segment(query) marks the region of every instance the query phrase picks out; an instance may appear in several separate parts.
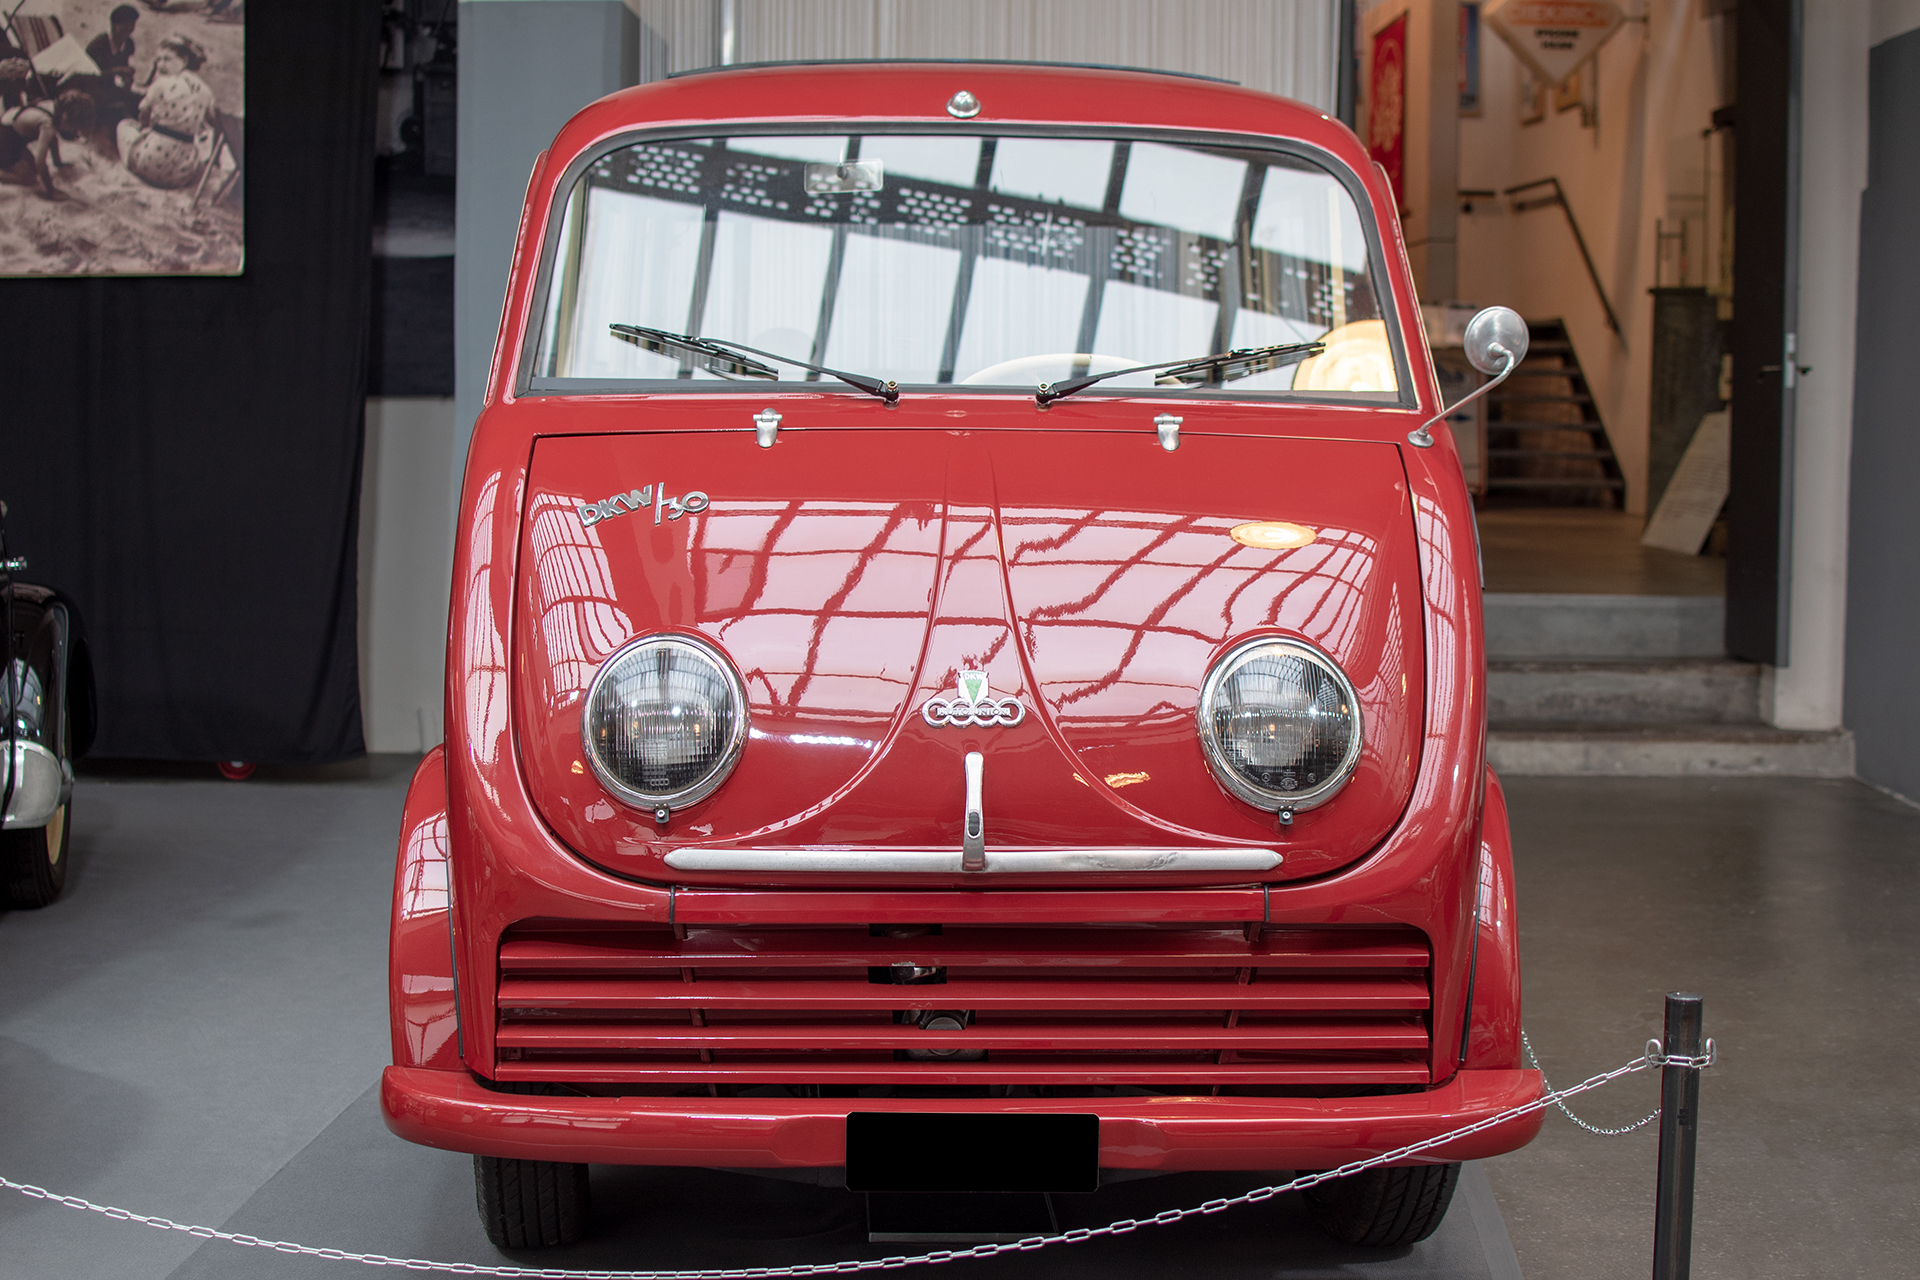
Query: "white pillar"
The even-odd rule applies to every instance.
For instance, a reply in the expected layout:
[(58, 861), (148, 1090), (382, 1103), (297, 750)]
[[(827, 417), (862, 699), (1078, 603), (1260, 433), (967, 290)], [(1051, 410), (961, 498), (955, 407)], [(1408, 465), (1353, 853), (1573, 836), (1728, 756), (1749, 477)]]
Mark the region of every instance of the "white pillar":
[(1873, 4), (1868, 0), (1823, 0), (1806, 6), (1803, 29), (1801, 203), (1798, 333), (1799, 362), (1812, 370), (1798, 380), (1793, 464), (1790, 594), (1790, 664), (1771, 671), (1770, 719), (1782, 728), (1833, 729), (1842, 723), (1846, 603), (1848, 481), (1854, 386), (1854, 341), (1859, 261), (1860, 202), (1867, 176), (1867, 87)]

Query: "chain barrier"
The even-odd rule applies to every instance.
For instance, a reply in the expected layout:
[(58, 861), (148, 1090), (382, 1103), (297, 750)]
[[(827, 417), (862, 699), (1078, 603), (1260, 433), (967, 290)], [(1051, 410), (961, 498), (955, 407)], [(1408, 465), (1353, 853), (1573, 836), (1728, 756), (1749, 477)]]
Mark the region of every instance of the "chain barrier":
[(1702, 1070), (1713, 1065), (1717, 1054), (1710, 1040), (1701, 1055), (1665, 1055), (1658, 1040), (1650, 1040), (1643, 1056), (1569, 1087), (1455, 1130), (1331, 1170), (1302, 1175), (1291, 1181), (1139, 1219), (1122, 1219), (1102, 1227), (1076, 1229), (1010, 1242), (987, 1243), (960, 1250), (938, 1250), (916, 1255), (786, 1266), (676, 1270), (586, 1270), (440, 1262), (309, 1246), (177, 1222), (56, 1193), (0, 1176), (0, 1186), (28, 1197), (166, 1231), (293, 1255), (444, 1274), (507, 1277), (517, 1280), (771, 1280), (775, 1278), (853, 1274), (992, 1257), (1128, 1234), (1143, 1227), (1172, 1225), (1194, 1216), (1210, 1215), (1390, 1164), (1512, 1121), (1640, 1071), (1668, 1067)]
[[(1561, 1101), (1556, 1099), (1554, 1105), (1569, 1119), (1583, 1129), (1600, 1136), (1619, 1136), (1635, 1131), (1658, 1119), (1660, 1113), (1658, 1108), (1642, 1119), (1626, 1125), (1615, 1127), (1604, 1127), (1593, 1124), (1577, 1115)], [(1521, 1029), (1521, 1041), (1529, 1064), (1541, 1073), (1543, 1086), (1551, 1093), (1553, 1088), (1523, 1029)], [(1649, 1052), (1655, 1051), (1658, 1041), (1649, 1041)]]

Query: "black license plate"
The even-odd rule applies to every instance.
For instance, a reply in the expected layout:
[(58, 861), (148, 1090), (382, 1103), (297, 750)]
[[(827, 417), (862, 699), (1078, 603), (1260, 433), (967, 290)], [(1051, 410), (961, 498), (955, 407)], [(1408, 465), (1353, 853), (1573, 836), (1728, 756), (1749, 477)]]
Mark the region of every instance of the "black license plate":
[(1047, 1192), (1090, 1192), (1098, 1189), (1099, 1120), (1094, 1114), (1024, 1114), (853, 1112), (847, 1117), (847, 1188), (861, 1192), (1024, 1193)]

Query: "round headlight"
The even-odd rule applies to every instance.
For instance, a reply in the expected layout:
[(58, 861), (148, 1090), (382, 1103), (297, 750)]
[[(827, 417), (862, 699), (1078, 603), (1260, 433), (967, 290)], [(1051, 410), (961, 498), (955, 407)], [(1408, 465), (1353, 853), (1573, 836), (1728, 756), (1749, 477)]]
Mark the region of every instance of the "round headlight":
[(589, 687), (583, 713), (582, 737), (593, 771), (610, 791), (626, 802), (651, 809), (684, 807), (705, 798), (723, 783), (737, 761), (747, 735), (748, 721), (744, 686), (728, 661), (705, 643), (687, 636), (651, 636), (624, 645), (603, 664)]
[(1359, 704), (1350, 683), (1329, 656), (1297, 640), (1259, 639), (1234, 647), (1211, 669), (1202, 687), (1198, 710), (1199, 735), (1210, 767), (1224, 786), (1245, 802), (1267, 810), (1307, 810), (1324, 802), (1346, 782), (1358, 760), (1362, 737)]

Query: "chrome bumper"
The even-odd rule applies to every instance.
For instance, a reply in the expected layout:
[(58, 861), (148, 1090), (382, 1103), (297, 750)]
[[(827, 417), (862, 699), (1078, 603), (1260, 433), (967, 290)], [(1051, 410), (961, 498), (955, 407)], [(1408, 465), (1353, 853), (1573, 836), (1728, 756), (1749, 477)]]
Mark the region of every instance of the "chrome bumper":
[(70, 766), (40, 743), (15, 740), (10, 751), (0, 751), (0, 781), (9, 796), (0, 826), (9, 830), (44, 826), (71, 794), (72, 775)]
[(1030, 848), (987, 847), (984, 852), (984, 866), (965, 866), (966, 853), (959, 849), (676, 849), (665, 856), (666, 865), (680, 871), (713, 871), (861, 873), (935, 873), (988, 872), (1041, 874), (1055, 873), (1230, 871), (1268, 872), (1283, 861), (1279, 852), (1265, 849), (1143, 848)]

